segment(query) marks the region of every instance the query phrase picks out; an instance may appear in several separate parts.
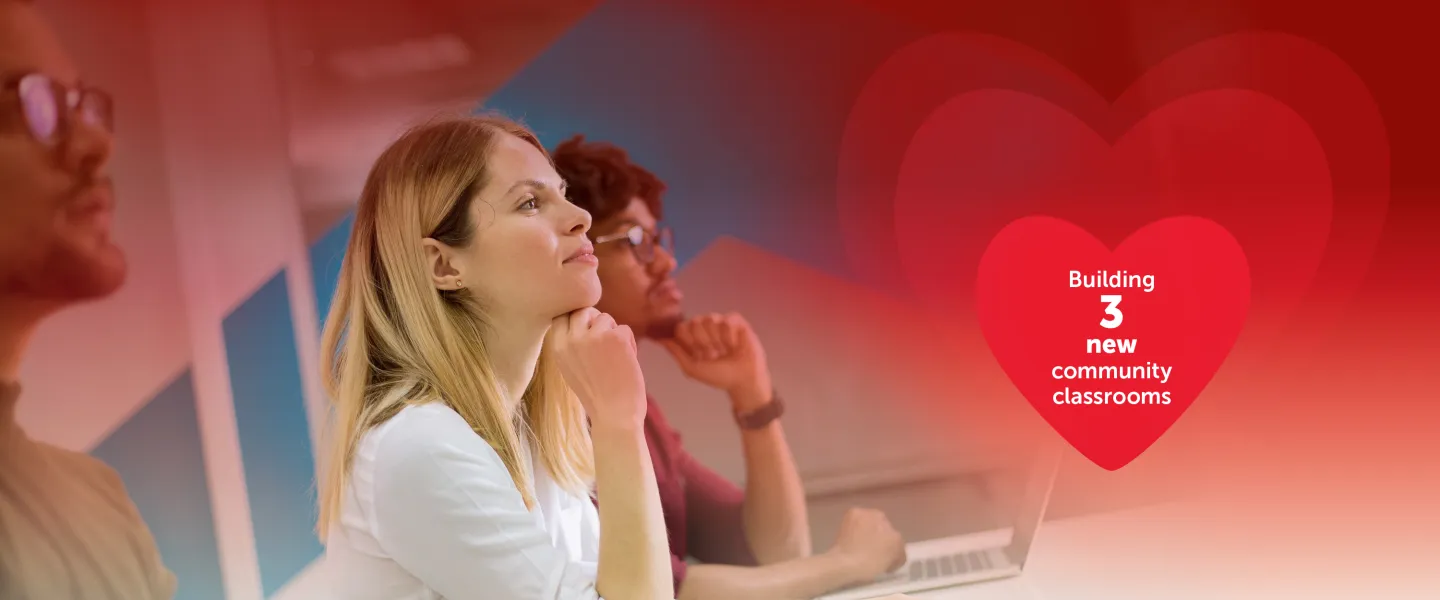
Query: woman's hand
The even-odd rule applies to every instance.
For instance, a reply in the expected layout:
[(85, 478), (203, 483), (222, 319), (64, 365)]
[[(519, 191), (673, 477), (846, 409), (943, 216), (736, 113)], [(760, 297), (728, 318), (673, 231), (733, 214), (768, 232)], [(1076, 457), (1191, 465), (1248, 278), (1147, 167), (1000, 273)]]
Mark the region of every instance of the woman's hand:
[(638, 429), (642, 426), (646, 411), (645, 387), (637, 356), (635, 339), (629, 327), (617, 325), (613, 318), (593, 308), (585, 308), (555, 318), (547, 335), (547, 343), (553, 351), (566, 382), (578, 397), (594, 426)]
[(596, 588), (602, 597), (652, 600), (674, 598), (674, 584), (666, 529), (652, 461), (643, 432), (647, 402), (633, 334), (628, 327), (617, 325), (613, 318), (589, 307), (554, 319), (545, 343), (549, 344), (567, 384), (577, 395), (591, 421), (600, 528)]

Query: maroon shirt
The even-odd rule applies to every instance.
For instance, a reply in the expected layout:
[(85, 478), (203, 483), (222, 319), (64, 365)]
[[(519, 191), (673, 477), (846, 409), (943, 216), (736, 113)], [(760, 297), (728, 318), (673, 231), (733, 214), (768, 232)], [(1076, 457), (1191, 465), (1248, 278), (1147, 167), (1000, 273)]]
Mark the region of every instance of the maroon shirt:
[(686, 573), (686, 557), (692, 557), (705, 563), (753, 566), (757, 564), (746, 539), (743, 518), (744, 491), (732, 482), (703, 465), (683, 448), (680, 434), (670, 426), (656, 402), (647, 396), (648, 405), (645, 426), (645, 435), (654, 466), (672, 557), (672, 567), (677, 595)]

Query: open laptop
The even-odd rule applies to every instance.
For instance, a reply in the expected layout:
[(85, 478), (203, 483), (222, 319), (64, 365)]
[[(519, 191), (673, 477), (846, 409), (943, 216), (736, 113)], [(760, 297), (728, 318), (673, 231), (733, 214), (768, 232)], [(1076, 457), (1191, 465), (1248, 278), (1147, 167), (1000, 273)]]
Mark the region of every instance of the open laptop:
[(907, 563), (900, 569), (861, 586), (847, 588), (822, 596), (817, 600), (858, 600), (944, 588), (1016, 576), (1021, 573), (1046, 510), (1064, 447), (1052, 442), (1039, 449), (1029, 468), (1026, 485), (1012, 527), (916, 542), (907, 545)]

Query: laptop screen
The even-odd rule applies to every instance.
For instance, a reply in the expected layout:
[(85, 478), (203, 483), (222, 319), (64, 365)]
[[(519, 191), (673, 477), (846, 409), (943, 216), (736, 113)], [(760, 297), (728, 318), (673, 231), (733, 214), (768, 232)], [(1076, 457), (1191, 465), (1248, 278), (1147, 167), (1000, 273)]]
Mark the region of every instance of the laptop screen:
[(1023, 567), (1048, 505), (1065, 447), (1061, 440), (1047, 440), (1044, 446), (1038, 448), (1026, 474), (1024, 488), (1015, 507), (1012, 538), (1005, 551), (1012, 564)]

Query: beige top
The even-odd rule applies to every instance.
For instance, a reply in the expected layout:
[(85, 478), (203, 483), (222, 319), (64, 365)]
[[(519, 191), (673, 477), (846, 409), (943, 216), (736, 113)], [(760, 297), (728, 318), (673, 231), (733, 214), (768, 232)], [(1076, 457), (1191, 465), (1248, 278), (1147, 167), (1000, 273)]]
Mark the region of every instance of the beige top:
[(29, 439), (16, 423), (14, 409), (20, 386), (0, 381), (0, 598), (7, 600), (122, 599), (131, 600), (170, 600), (175, 594), (176, 578), (163, 564), (153, 538), (115, 472), (95, 458)]

